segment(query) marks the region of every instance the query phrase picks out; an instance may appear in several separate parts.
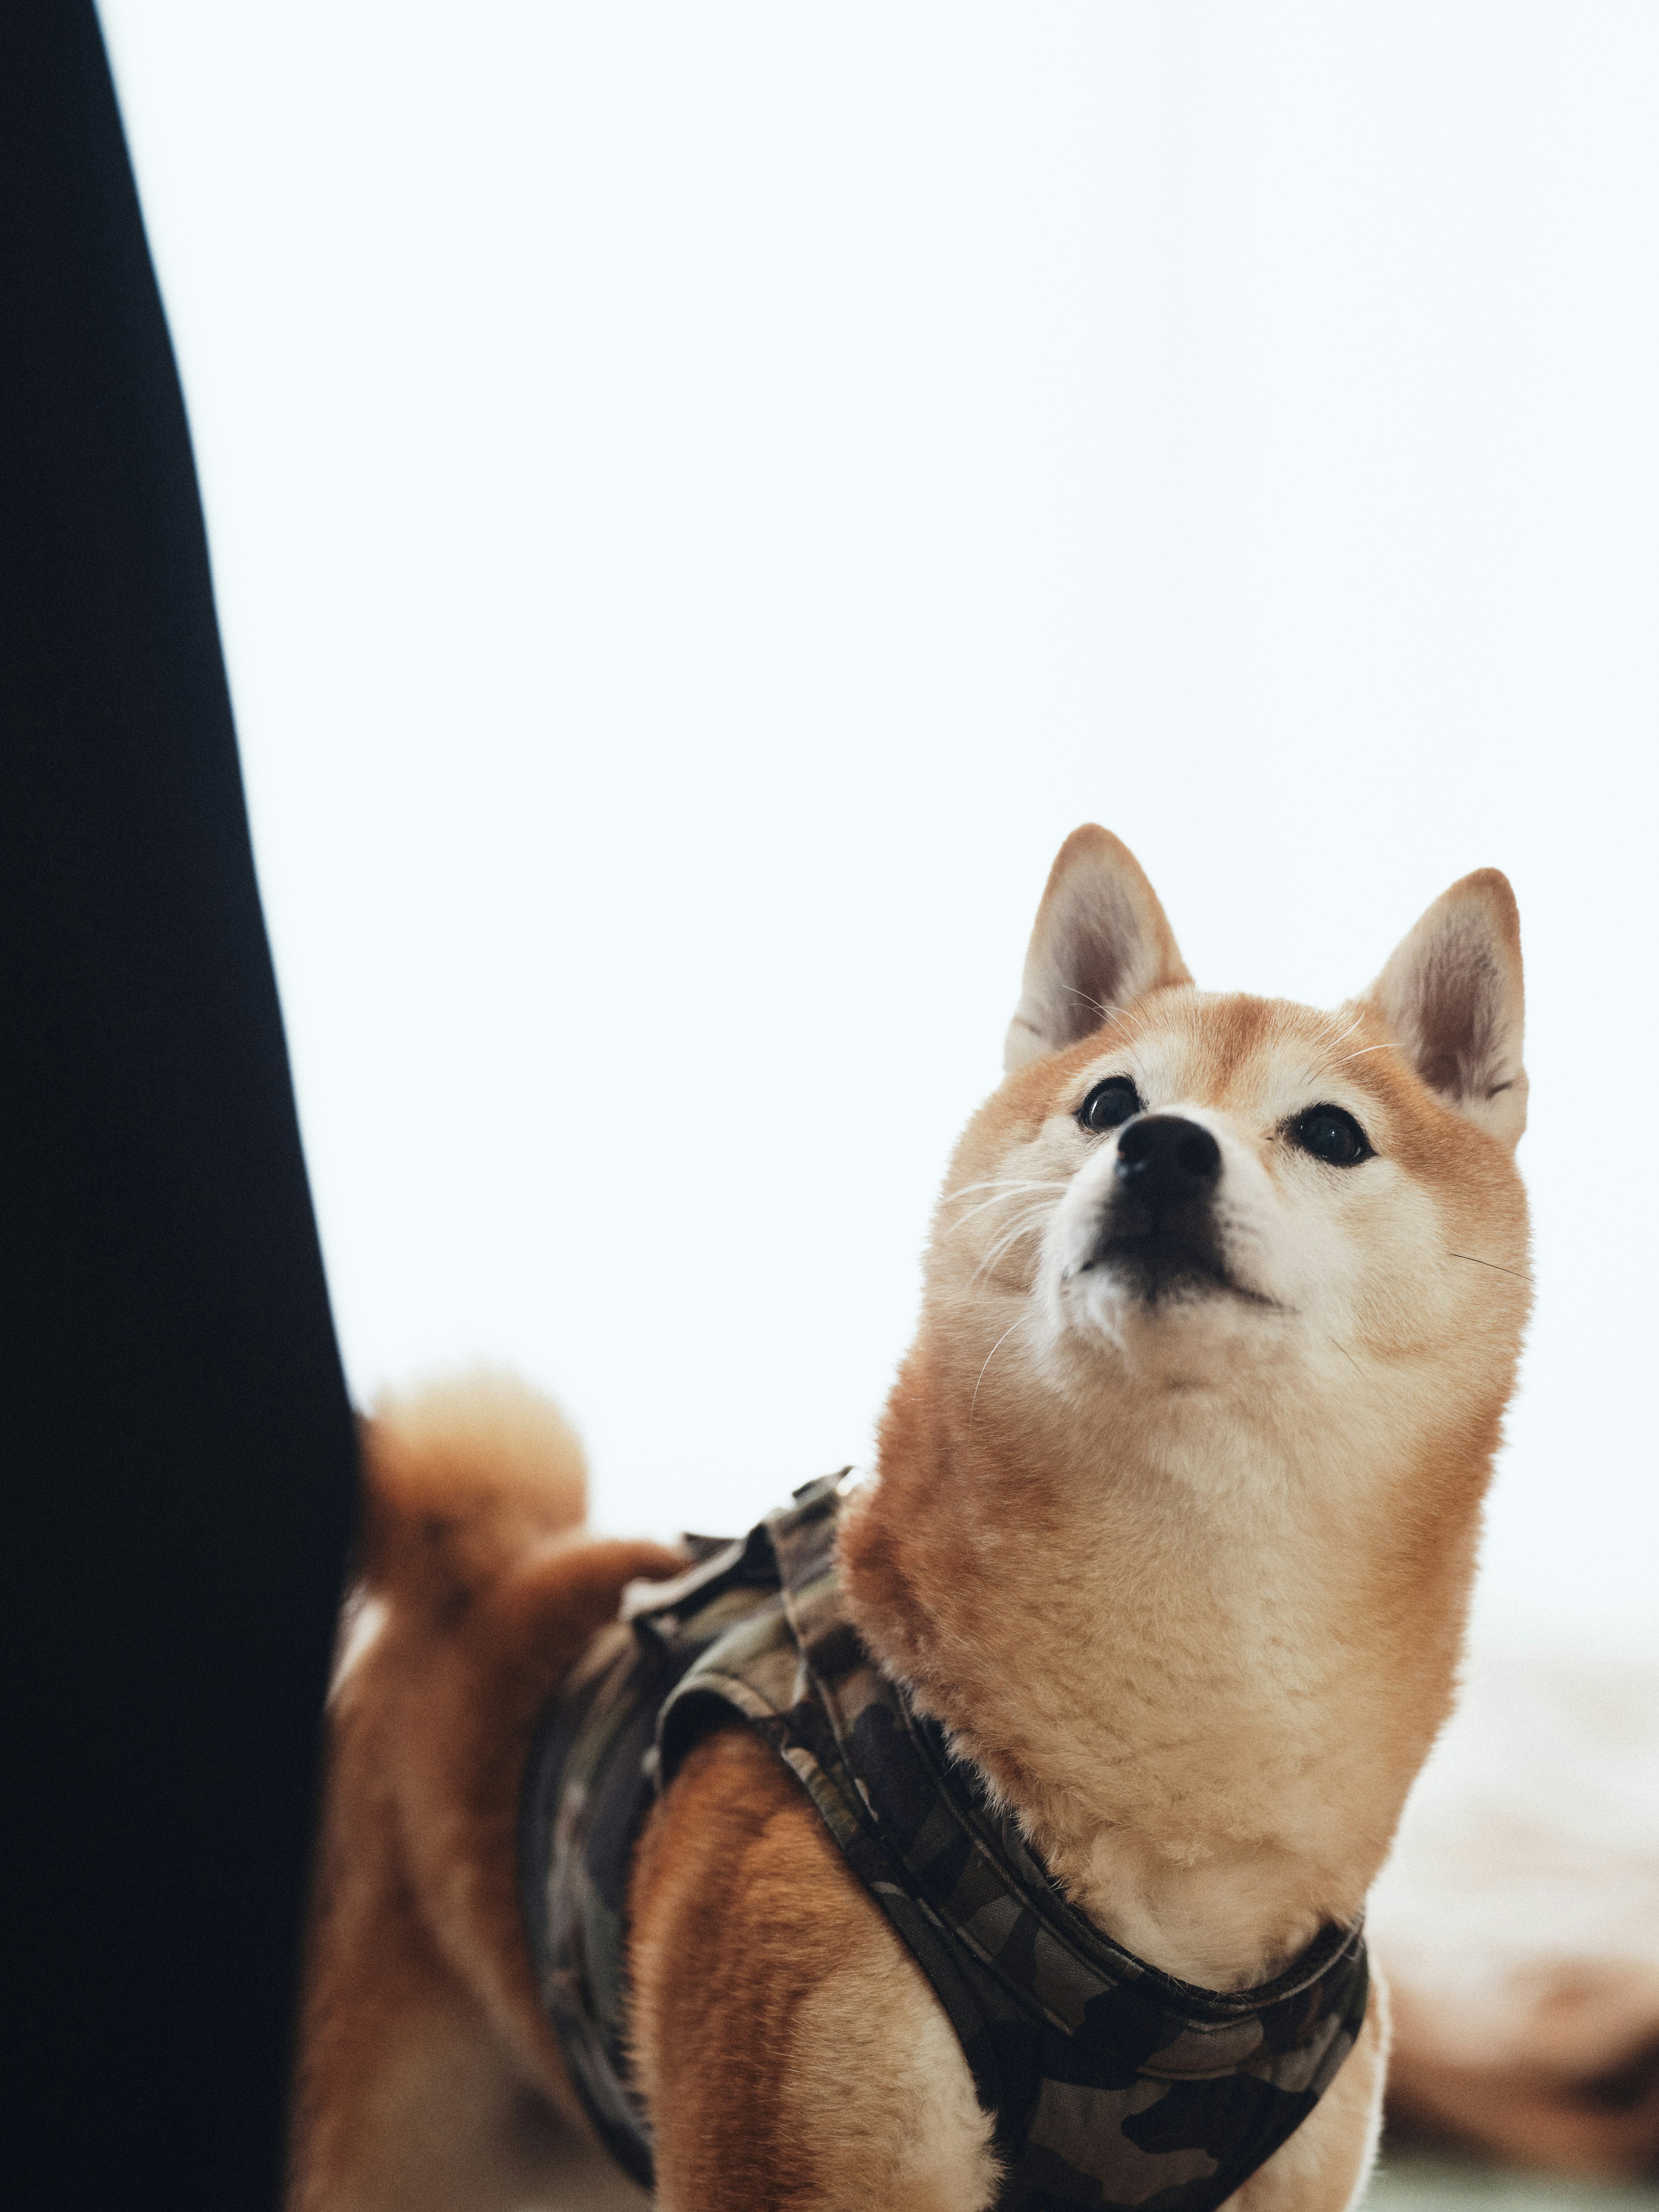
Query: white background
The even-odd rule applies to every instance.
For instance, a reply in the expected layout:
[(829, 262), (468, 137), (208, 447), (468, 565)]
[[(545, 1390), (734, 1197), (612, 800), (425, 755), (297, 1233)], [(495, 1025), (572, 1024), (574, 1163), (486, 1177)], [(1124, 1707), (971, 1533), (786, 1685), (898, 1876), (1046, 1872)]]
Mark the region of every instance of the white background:
[(949, 1141), (996, 1071), (1030, 920), (1053, 848), (1083, 818), (1116, 828), (1146, 864), (1200, 981), (1334, 1002), (1365, 982), (1425, 903), (1476, 865), (1510, 873), (1527, 933), (1539, 1310), (1493, 1510), (1479, 1617), (1487, 1636), (1659, 1644), (1652, 1390), (1656, 1214), (1652, 817), (1659, 530), (1659, 14), (1648, 1), (1558, 4), (911, 4), (509, 0), (106, 0), (103, 12), (192, 416), (255, 830), (337, 1317), (356, 1393), (485, 1357), (552, 1387), (588, 1435), (606, 1524), (738, 1527), (811, 1474), (860, 1456), (913, 1317), (918, 1248)]

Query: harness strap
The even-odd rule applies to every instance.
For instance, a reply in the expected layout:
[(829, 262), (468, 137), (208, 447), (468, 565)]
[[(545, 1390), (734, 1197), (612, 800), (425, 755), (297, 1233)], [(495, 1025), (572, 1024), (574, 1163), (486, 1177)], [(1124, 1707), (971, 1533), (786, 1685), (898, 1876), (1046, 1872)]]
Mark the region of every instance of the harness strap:
[(1364, 2014), (1369, 1982), (1361, 1929), (1328, 1928), (1287, 1974), (1250, 1991), (1211, 1992), (1176, 1981), (1120, 1948), (1066, 1900), (969, 1766), (951, 1758), (940, 1731), (867, 1656), (842, 1607), (835, 1566), (837, 1486), (832, 1477), (798, 1492), (794, 1504), (669, 1584), (643, 1587), (630, 1599), (628, 1623), (606, 1632), (556, 1708), (526, 1796), (526, 1908), (547, 2002), (589, 2112), (629, 2172), (649, 2180), (649, 2124), (629, 2081), (623, 2036), (626, 1867), (650, 1801), (703, 1732), (737, 1716), (762, 1735), (796, 1777), (842, 1852), (927, 1976), (961, 2043), (1006, 2170), (998, 2212), (1056, 2212), (1081, 2205), (1145, 2212), (1214, 2212), (1304, 2119), (1352, 2046)]

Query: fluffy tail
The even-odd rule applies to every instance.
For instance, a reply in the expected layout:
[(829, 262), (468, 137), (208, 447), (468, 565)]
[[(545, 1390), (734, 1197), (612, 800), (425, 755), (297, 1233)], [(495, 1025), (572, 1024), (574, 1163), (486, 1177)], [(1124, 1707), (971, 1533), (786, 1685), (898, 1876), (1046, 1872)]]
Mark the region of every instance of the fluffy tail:
[(362, 1425), (364, 1485), (361, 1572), (369, 1593), (444, 1619), (464, 1608), (477, 1593), (535, 1551), (581, 1527), (586, 1510), (586, 1467), (579, 1439), (556, 1405), (511, 1375), (483, 1371), (382, 1401)]

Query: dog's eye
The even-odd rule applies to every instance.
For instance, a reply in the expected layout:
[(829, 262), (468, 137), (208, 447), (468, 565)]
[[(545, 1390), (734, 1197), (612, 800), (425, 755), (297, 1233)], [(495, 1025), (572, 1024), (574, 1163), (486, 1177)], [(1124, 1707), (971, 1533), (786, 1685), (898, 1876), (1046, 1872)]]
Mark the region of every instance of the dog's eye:
[(1343, 1109), (1329, 1104), (1317, 1104), (1307, 1109), (1291, 1124), (1288, 1133), (1291, 1142), (1327, 1164), (1346, 1167), (1355, 1165), (1373, 1156), (1372, 1148), (1358, 1122)]
[(1134, 1083), (1126, 1077), (1114, 1075), (1094, 1086), (1087, 1095), (1074, 1116), (1084, 1129), (1091, 1132), (1103, 1132), (1118, 1127), (1143, 1109)]

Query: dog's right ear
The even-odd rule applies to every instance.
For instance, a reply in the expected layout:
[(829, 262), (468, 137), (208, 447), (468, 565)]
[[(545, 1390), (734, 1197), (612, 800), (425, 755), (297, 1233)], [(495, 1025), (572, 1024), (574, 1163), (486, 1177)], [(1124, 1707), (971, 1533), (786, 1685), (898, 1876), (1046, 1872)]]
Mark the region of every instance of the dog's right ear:
[(1191, 981), (1169, 923), (1146, 877), (1126, 846), (1105, 829), (1085, 823), (1068, 837), (1053, 865), (1028, 951), (1020, 1001), (1007, 1031), (1004, 1068), (1009, 1074), (1036, 1059), (1058, 1052), (1096, 1031), (1131, 1001), (1150, 989)]

